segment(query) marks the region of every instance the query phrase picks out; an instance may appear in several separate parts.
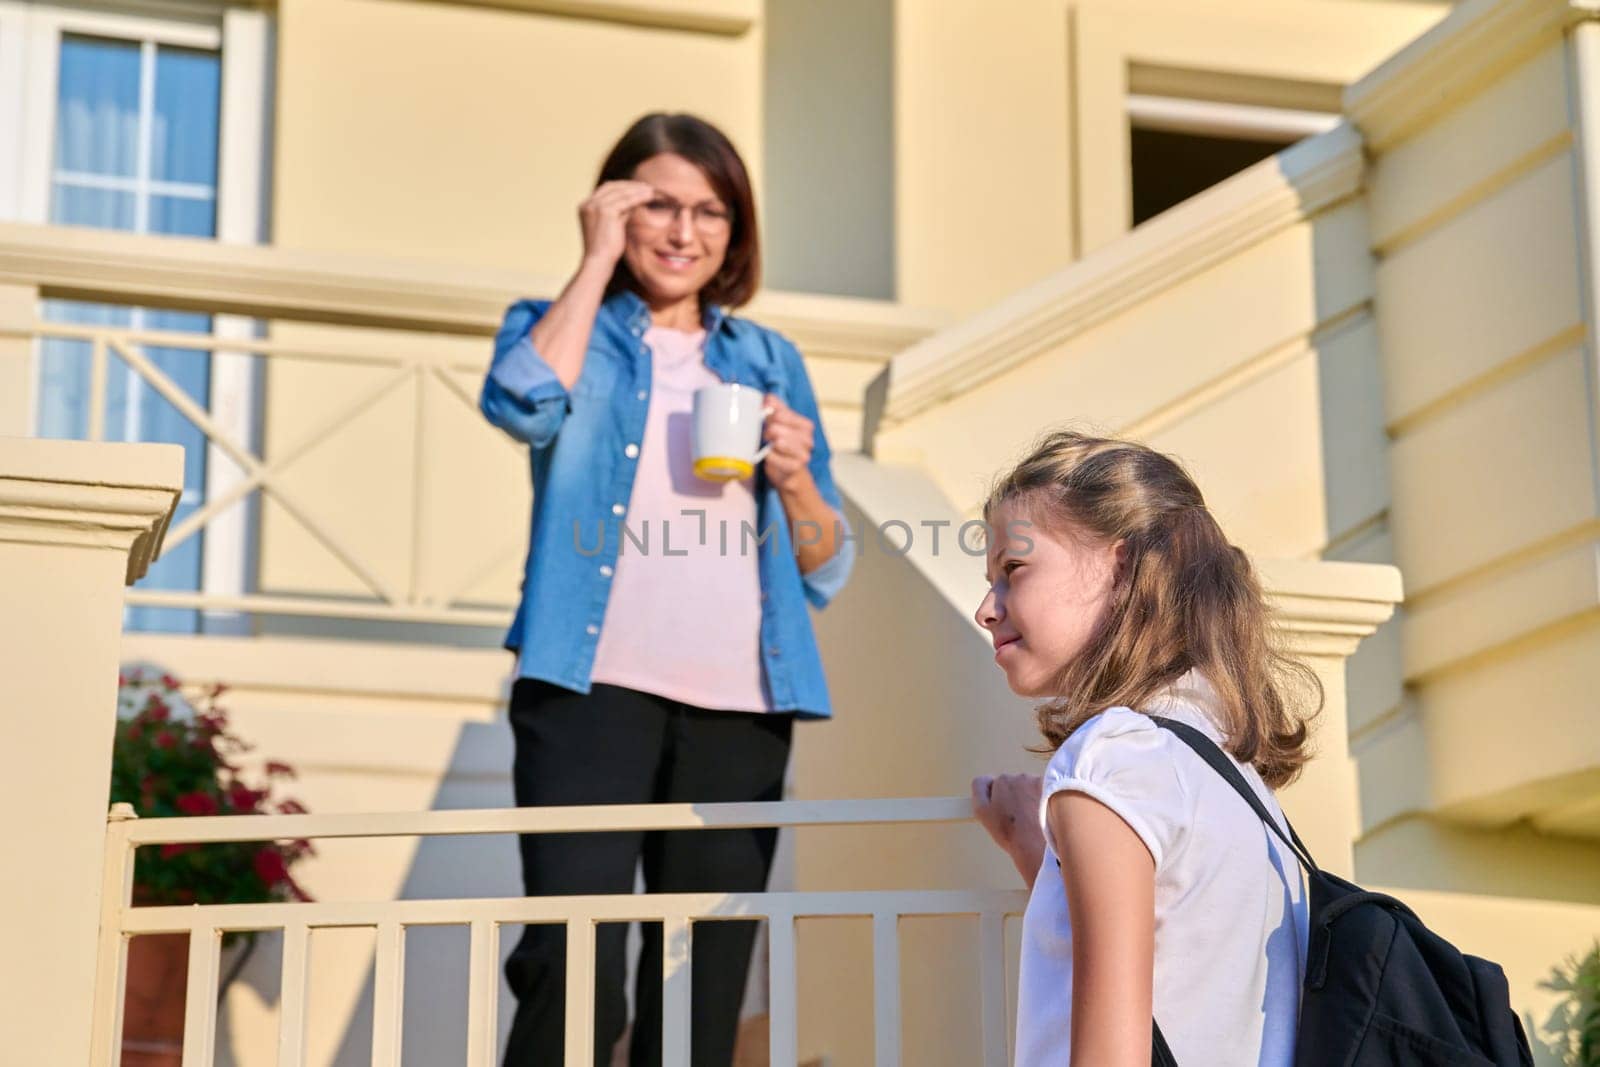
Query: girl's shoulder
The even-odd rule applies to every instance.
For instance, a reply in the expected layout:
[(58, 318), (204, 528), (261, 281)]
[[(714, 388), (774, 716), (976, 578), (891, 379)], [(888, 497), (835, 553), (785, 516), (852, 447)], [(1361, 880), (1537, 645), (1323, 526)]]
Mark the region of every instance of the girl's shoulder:
[(1051, 758), (1043, 777), (1040, 817), (1048, 835), (1047, 807), (1054, 794), (1068, 791), (1086, 793), (1114, 811), (1141, 836), (1158, 865), (1180, 837), (1190, 817), (1192, 799), (1179, 771), (1181, 764), (1174, 746), (1183, 743), (1142, 713), (1122, 706), (1097, 713), (1066, 738)]
[(1077, 777), (1085, 770), (1104, 769), (1111, 763), (1124, 759), (1137, 759), (1151, 752), (1158, 746), (1164, 731), (1146, 715), (1127, 707), (1113, 707), (1092, 716), (1063, 741), (1051, 758), (1046, 775), (1047, 781), (1053, 774), (1068, 777)]

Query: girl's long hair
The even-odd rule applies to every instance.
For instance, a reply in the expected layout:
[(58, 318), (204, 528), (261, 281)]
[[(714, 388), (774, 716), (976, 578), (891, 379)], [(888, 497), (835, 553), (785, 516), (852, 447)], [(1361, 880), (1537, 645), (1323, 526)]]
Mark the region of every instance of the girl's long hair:
[(1321, 711), (1324, 691), (1312, 669), (1278, 651), (1261, 586), (1247, 555), (1227, 540), (1193, 480), (1176, 460), (1141, 444), (1060, 430), (1047, 435), (1024, 460), (995, 482), (983, 507), (986, 522), (1002, 502), (1052, 531), (1126, 545), (1106, 610), (1081, 654), (1058, 670), (1051, 692), (1061, 694), (1036, 709), (1048, 752), (1094, 715), (1113, 706), (1140, 709), (1190, 669), (1199, 669), (1215, 690), (1226, 746), (1240, 762), (1252, 764), (1270, 788), (1292, 782), (1309, 757), (1307, 721)]

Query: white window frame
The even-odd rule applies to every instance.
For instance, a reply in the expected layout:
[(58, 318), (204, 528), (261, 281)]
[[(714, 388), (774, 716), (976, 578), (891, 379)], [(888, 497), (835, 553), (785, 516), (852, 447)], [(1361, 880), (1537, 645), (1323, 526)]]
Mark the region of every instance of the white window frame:
[[(0, 163), (0, 218), (39, 224), (48, 223), (54, 152), (55, 112), (61, 39), (68, 34), (139, 40), (148, 48), (164, 45), (219, 51), (221, 67), (216, 241), (250, 246), (266, 242), (274, 35), (269, 15), (212, 0), (114, 0), (77, 4), (31, 0), (0, 0), (0, 147), (16, 146), (11, 166)], [(255, 571), (254, 522), (247, 506), (239, 506), (207, 523), (201, 590), (220, 597), (246, 593)], [(211, 412), (223, 431), (253, 450), (259, 438), (259, 398), (264, 395), (258, 369), (244, 347), (238, 352), (216, 351), (212, 361)], [(215, 499), (244, 476), (228, 455), (212, 445), (207, 456), (207, 497)], [(215, 314), (214, 334), (246, 341), (263, 336), (262, 324), (245, 316)], [(201, 628), (205, 632), (245, 632), (245, 620), (236, 614), (205, 612)], [(29, 425), (37, 425), (37, 354), (29, 373)]]

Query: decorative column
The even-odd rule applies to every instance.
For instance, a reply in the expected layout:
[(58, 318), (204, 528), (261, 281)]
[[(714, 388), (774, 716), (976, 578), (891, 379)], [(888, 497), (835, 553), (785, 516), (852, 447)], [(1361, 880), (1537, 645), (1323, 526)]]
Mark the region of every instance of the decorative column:
[(0, 778), (0, 810), (8, 821), (6, 874), (0, 878), (0, 939), (8, 962), (0, 971), (0, 1026), (7, 1063), (66, 1065), (87, 1064), (93, 1018), (97, 935), (124, 587), (142, 576), (156, 557), (182, 488), (184, 454), (177, 445), (107, 444), (0, 437), (0, 674), (5, 680), (0, 705), (0, 748), (7, 764)]
[(1315, 669), (1324, 688), (1324, 708), (1313, 724), (1314, 757), (1298, 779), (1279, 794), (1283, 809), (1322, 868), (1349, 879), (1353, 874), (1353, 845), (1361, 829), (1356, 767), (1350, 756), (1345, 664), (1360, 642), (1391, 616), (1403, 597), (1401, 573), (1392, 566), (1325, 561), (1255, 560), (1282, 635), (1285, 650)]

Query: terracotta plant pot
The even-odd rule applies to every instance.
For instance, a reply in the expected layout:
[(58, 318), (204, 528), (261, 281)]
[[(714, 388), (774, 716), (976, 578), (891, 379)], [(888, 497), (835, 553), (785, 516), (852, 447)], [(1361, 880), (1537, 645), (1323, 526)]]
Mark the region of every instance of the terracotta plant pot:
[(129, 942), (122, 1042), (122, 1067), (181, 1067), (189, 937), (185, 934), (157, 934), (134, 937)]

